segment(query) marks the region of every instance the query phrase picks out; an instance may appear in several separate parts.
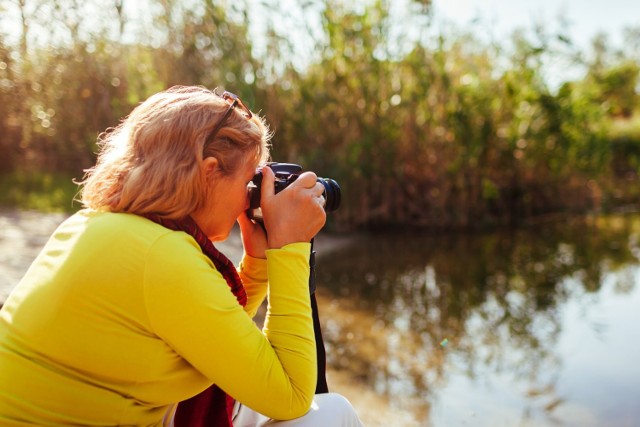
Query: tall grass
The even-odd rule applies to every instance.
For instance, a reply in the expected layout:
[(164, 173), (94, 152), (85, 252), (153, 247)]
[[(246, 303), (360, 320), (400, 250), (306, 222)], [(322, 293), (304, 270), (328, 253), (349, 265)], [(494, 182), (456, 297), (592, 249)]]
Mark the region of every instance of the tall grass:
[[(423, 226), (444, 228), (512, 224), (543, 216), (609, 209), (632, 202), (640, 192), (637, 130), (639, 58), (608, 48), (601, 39), (592, 52), (579, 52), (563, 34), (542, 28), (516, 34), (500, 42), (483, 41), (471, 32), (437, 32), (432, 25), (428, 2), (404, 1), (407, 11), (401, 19), (392, 13), (389, 1), (374, 0), (353, 6), (338, 0), (312, 0), (297, 7), (264, 0), (262, 55), (255, 52), (247, 21), (251, 4), (247, 1), (232, 2), (226, 10), (209, 0), (149, 1), (157, 7), (145, 30), (131, 43), (107, 26), (78, 31), (72, 18), (97, 3), (93, 0), (56, 8), (57, 0), (43, 1), (59, 19), (40, 19), (27, 13), (31, 26), (68, 36), (65, 42), (50, 46), (13, 46), (0, 39), (0, 169), (15, 185), (34, 186), (27, 176), (44, 182), (41, 173), (78, 175), (94, 162), (98, 133), (113, 125), (150, 94), (178, 83), (229, 88), (265, 117), (275, 131), (274, 160), (296, 162), (342, 184), (343, 204), (332, 220), (341, 227)], [(586, 69), (585, 78), (550, 87), (546, 77), (549, 62), (580, 64)], [(130, 23), (119, 9), (103, 6), (103, 22), (119, 22), (120, 31)], [(307, 64), (300, 67), (292, 34), (306, 35)], [(4, 199), (30, 205), (47, 204), (36, 201), (10, 188)], [(56, 192), (40, 191), (57, 200)]]

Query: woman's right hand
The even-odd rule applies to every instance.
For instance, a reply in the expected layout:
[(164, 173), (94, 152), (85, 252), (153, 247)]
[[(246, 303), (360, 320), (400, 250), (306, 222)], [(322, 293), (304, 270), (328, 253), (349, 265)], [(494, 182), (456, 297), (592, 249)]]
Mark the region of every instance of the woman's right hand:
[(320, 230), (326, 222), (326, 213), (324, 209), (324, 200), (322, 196), (324, 189), (323, 185), (317, 182), (317, 175), (312, 172), (304, 172), (292, 183), (288, 187), (276, 194), (274, 189), (275, 177), (274, 173), (268, 166), (262, 168), (263, 178), (261, 189), (261, 206), (264, 224), (267, 231), (268, 247), (272, 249), (279, 248), (291, 243), (302, 242), (309, 242)]

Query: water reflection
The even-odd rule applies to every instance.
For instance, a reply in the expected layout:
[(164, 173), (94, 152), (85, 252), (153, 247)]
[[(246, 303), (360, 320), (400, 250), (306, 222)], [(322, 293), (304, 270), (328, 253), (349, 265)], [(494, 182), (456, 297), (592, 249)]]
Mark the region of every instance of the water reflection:
[[(330, 365), (347, 370), (390, 399), (398, 411), (410, 412), (418, 424), (440, 426), (467, 423), (478, 426), (515, 425), (633, 425), (624, 420), (640, 419), (640, 410), (626, 403), (640, 400), (640, 374), (633, 357), (622, 360), (623, 366), (607, 366), (615, 358), (607, 350), (611, 333), (621, 334), (619, 352), (639, 355), (637, 324), (640, 320), (637, 284), (640, 229), (640, 218), (634, 217), (601, 218), (585, 223), (565, 223), (518, 231), (480, 235), (433, 236), (393, 235), (362, 237), (351, 246), (322, 257), (317, 272), (320, 296), (324, 297), (323, 316)], [(616, 376), (634, 378), (636, 383), (617, 389)], [(597, 392), (610, 398), (582, 397), (580, 387)], [(631, 319), (616, 319), (616, 313), (629, 311)], [(605, 372), (605, 378), (589, 378), (594, 371)], [(587, 405), (601, 406), (580, 415)], [(618, 300), (627, 305), (615, 308)]]

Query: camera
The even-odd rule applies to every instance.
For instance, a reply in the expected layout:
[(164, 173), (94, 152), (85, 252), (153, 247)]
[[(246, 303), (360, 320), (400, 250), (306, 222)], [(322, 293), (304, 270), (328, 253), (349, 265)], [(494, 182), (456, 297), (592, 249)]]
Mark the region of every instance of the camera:
[[(300, 165), (289, 163), (270, 162), (265, 165), (273, 170), (275, 177), (275, 193), (278, 193), (287, 187), (296, 180), (303, 171)], [(249, 186), (249, 201), (248, 217), (258, 222), (262, 222), (262, 213), (260, 208), (261, 192), (261, 187), (263, 176), (261, 170), (257, 170)], [(324, 189), (323, 196), (325, 200), (324, 208), (326, 212), (332, 212), (338, 209), (341, 199), (341, 193), (339, 185), (335, 180), (328, 178), (322, 178), (318, 177), (316, 181), (323, 185)]]

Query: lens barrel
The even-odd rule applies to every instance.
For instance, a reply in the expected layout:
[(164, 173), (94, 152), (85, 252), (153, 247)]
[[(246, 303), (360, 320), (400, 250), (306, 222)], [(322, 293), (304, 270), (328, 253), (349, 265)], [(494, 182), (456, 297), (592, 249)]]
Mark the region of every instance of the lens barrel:
[(339, 186), (337, 182), (330, 178), (318, 178), (316, 181), (321, 183), (324, 187), (324, 191), (323, 196), (326, 202), (324, 207), (326, 212), (331, 212), (335, 211), (339, 208), (341, 200), (341, 191)]

